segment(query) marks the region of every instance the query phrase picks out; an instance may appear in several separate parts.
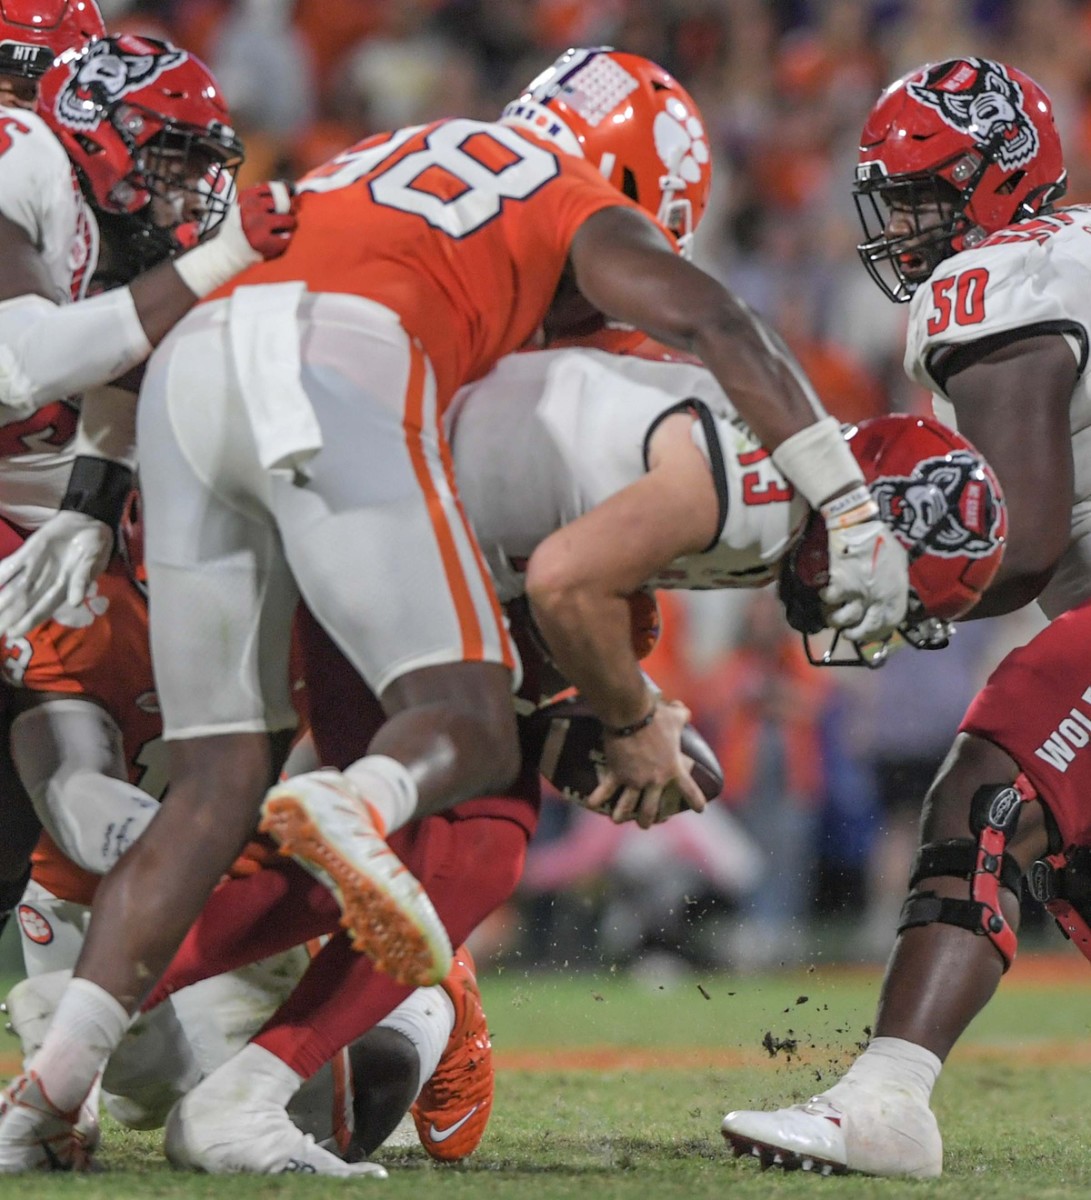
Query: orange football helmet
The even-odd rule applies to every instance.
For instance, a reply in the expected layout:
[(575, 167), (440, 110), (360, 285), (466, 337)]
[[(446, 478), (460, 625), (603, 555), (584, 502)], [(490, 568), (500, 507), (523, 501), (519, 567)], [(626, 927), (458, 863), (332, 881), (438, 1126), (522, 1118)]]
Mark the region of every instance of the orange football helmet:
[(522, 94), (505, 107), (501, 121), (555, 144), (561, 150), (587, 159), (618, 189), (648, 211), (675, 235), (683, 254), (689, 255), (693, 234), (707, 206), (711, 181), (711, 156), (705, 124), (693, 99), (671, 75), (647, 58), (604, 48), (568, 49), (554, 64), (532, 81)]

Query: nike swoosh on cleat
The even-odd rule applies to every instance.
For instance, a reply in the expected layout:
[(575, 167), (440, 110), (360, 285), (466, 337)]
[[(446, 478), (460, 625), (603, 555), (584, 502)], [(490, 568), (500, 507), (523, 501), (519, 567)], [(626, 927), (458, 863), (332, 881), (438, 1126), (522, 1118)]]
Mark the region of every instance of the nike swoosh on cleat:
[(429, 1124), (429, 1137), (431, 1141), (440, 1143), (446, 1140), (461, 1128), (474, 1114), (480, 1105), (475, 1105), (462, 1118), (443, 1130), (438, 1129), (434, 1123)]

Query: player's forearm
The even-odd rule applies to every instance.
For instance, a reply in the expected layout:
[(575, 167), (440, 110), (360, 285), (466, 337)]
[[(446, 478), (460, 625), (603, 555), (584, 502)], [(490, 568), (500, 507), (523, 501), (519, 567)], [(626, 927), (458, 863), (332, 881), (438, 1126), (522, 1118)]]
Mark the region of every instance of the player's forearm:
[(533, 615), (553, 661), (561, 672), (578, 690), (599, 718), (610, 727), (626, 727), (645, 718), (652, 702), (651, 692), (632, 649), (629, 605), (624, 597), (605, 594), (588, 588), (555, 586), (528, 578), (528, 597)]

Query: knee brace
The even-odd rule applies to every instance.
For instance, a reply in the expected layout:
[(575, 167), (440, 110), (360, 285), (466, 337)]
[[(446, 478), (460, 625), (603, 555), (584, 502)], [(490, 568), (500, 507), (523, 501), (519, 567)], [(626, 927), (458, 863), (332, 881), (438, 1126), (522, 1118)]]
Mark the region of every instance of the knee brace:
[(1047, 856), (1032, 864), (1028, 876), (1029, 891), (1054, 918), (1063, 935), (1071, 941), (1085, 957), (1091, 960), (1091, 848), (1078, 847), (1068, 851)]
[[(954, 838), (921, 846), (910, 879), (910, 893), (903, 908), (898, 931), (934, 923), (951, 924), (989, 938), (1001, 956), (1006, 972), (1015, 958), (1017, 935), (1002, 913), (999, 893), (1002, 886), (1017, 895), (1022, 871), (1006, 849), (1017, 828), (1023, 804), (1037, 798), (1035, 790), (1022, 773), (1011, 785), (981, 785), (972, 797), (969, 825), (974, 838)], [(965, 900), (937, 896), (936, 892), (915, 890), (921, 879), (939, 876), (962, 878), (970, 883), (970, 898)]]

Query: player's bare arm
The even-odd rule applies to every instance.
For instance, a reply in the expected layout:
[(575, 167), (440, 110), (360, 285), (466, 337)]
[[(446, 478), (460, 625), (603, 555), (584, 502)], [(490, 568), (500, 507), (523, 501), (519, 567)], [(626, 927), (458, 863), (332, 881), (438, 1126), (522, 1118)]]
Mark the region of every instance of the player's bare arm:
[(578, 288), (589, 301), (608, 316), (643, 329), (664, 343), (696, 353), (706, 363), (743, 417), (769, 450), (817, 419), (814, 406), (749, 310), (715, 279), (672, 252), (658, 227), (638, 212), (618, 207), (600, 211), (583, 224), (574, 238), (570, 252)]
[(1009, 533), (1002, 566), (985, 595), (971, 611), (968, 620), (1014, 611), (1035, 599), (1048, 582), (1069, 543), (1073, 492), (1073, 464), (1069, 406), (1078, 375), (1077, 360), (1062, 335), (1051, 334), (1029, 337), (975, 354), (973, 345), (957, 352), (971, 363), (947, 379), (947, 392), (955, 406), (959, 430), (981, 449), (1001, 480), (1008, 508)]
[(607, 209), (588, 219), (576, 233), (569, 252), (579, 290), (606, 315), (643, 329), (661, 340), (698, 354), (787, 478), (827, 522), (832, 574), (823, 594), (831, 627), (842, 629), (851, 640), (863, 641), (888, 639), (904, 617), (908, 602), (908, 568), (905, 552), (884, 523), (842, 438), (839, 423), (823, 414), (820, 405), (774, 337), (753, 314), (714, 279), (669, 251), (657, 226), (637, 212)]
[(593, 808), (608, 800), (620, 786), (627, 789), (612, 808), (615, 821), (635, 816), (644, 827), (658, 817), (659, 799), (665, 786), (676, 779), (691, 807), (702, 810), (705, 799), (691, 779), (680, 749), (681, 731), (689, 715), (684, 706), (659, 704), (648, 686), (632, 647), (628, 596), (680, 556), (702, 552), (717, 535), (719, 505), (708, 462), (690, 437), (691, 416), (680, 414), (665, 419), (651, 442), (649, 473), (556, 532), (538, 546), (528, 564), (526, 586), (534, 617), (556, 664), (608, 727), (629, 728), (655, 713), (648, 725), (627, 736), (606, 739), (609, 773), (590, 801)]

